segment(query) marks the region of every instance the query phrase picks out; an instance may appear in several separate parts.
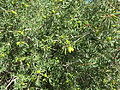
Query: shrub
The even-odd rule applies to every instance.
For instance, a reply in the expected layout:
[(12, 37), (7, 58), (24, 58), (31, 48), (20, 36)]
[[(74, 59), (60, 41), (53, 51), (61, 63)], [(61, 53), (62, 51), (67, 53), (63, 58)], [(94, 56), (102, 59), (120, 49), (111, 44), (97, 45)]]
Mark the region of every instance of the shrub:
[(38, 90), (67, 90), (71, 89), (76, 90), (93, 90), (91, 89), (100, 90), (105, 89), (111, 90), (115, 90), (119, 89), (119, 85), (120, 81), (119, 77), (120, 49), (120, 43), (119, 39), (120, 34), (119, 27), (119, 3), (115, 0), (94, 0), (89, 2), (82, 0), (45, 0), (47, 1), (39, 0), (2, 0), (0, 3), (0, 49), (0, 82), (1, 90), (7, 89), (14, 90), (18, 89), (23, 90)]

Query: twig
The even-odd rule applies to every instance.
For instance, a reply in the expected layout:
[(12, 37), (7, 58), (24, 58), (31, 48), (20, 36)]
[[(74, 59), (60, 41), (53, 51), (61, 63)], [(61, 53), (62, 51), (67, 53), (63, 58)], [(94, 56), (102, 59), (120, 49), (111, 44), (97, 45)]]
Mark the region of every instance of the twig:
[(16, 79), (16, 77), (14, 77), (9, 83), (6, 87), (6, 90), (8, 90), (8, 88)]

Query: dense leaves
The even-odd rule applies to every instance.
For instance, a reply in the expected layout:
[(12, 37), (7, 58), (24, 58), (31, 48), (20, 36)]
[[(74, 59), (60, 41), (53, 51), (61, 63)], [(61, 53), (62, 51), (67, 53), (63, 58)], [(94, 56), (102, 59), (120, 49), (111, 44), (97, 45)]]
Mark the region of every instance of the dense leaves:
[(1, 90), (9, 89), (10, 90), (72, 90), (118, 90), (120, 87), (120, 66), (119, 68), (120, 60), (120, 29), (119, 25), (120, 7), (120, 3), (116, 0), (91, 0), (87, 1), (81, 0), (1, 0), (0, 3), (0, 65), (0, 86)]

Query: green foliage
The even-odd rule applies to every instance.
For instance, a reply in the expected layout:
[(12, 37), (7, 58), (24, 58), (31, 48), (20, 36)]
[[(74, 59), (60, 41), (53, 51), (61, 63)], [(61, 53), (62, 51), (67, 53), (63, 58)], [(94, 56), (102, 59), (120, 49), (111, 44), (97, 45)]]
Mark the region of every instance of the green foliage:
[(119, 15), (120, 4), (115, 0), (94, 0), (89, 3), (83, 0), (1, 0), (0, 3), (0, 65), (0, 89), (3, 90), (7, 89), (12, 90), (116, 90), (120, 89), (120, 66), (120, 38)]

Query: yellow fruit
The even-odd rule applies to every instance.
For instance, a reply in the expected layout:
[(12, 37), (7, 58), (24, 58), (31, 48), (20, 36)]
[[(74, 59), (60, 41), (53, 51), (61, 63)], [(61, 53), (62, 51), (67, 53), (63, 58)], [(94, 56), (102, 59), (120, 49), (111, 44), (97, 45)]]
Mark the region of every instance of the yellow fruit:
[(29, 7), (29, 5), (25, 4), (24, 5), (25, 7)]
[(70, 41), (68, 40), (65, 41), (67, 42), (65, 43), (70, 44)]
[(16, 16), (17, 14), (17, 12), (16, 12), (12, 10), (11, 9), (11, 13), (15, 14)]
[(26, 43), (24, 41), (20, 41), (20, 42), (15, 43), (18, 45), (20, 45)]
[(28, 62), (27, 64), (28, 68), (30, 65)]
[(109, 41), (113, 40), (112, 39), (112, 37), (107, 37), (106, 39)]
[(39, 70), (37, 70), (36, 73), (40, 74), (42, 72)]
[(4, 57), (6, 55), (4, 54), (0, 54), (0, 57)]
[(43, 74), (44, 77), (47, 77), (47, 74)]
[(82, 21), (77, 21), (78, 24), (82, 23), (80, 22)]
[(68, 52), (70, 53), (74, 51), (74, 48), (70, 46), (68, 48)]
[(55, 14), (57, 12), (53, 10), (52, 9), (52, 13)]
[(17, 31), (18, 33), (23, 35), (25, 33), (22, 31)]

